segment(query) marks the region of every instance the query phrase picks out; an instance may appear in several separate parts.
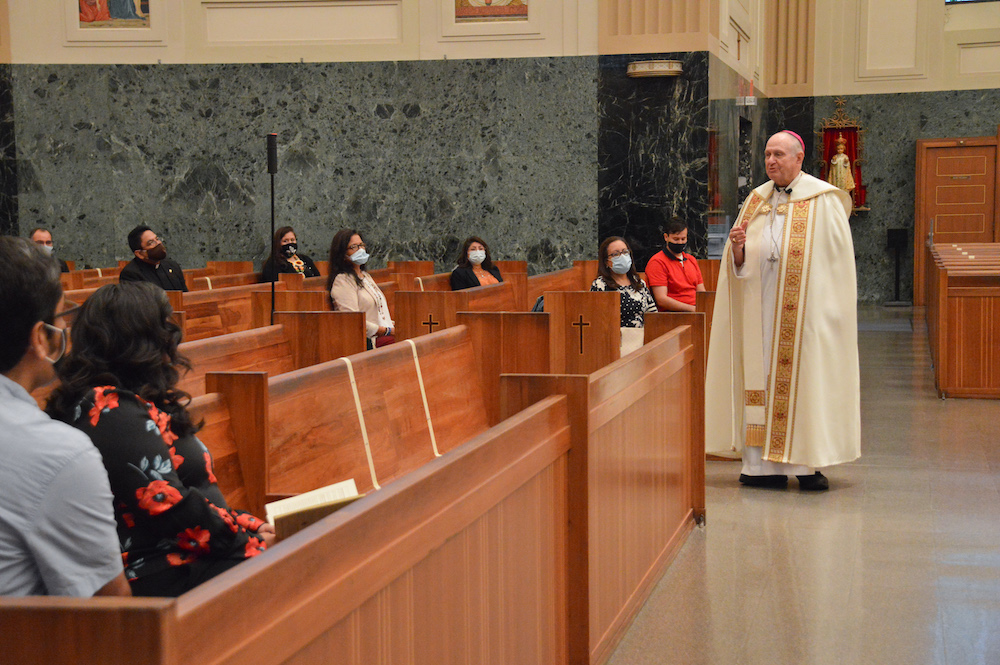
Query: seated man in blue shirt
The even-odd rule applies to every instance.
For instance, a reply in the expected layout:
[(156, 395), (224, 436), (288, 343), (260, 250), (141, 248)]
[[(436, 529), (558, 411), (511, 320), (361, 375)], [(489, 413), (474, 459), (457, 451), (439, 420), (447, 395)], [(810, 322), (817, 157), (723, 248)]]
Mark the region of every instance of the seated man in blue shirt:
[(0, 585), (0, 595), (22, 596), (27, 595), (132, 595), (123, 570), (109, 481), (99, 453), (84, 433), (51, 419), (39, 409), (30, 393), (55, 379), (54, 364), (67, 348), (58, 264), (27, 239), (0, 236), (0, 460)]

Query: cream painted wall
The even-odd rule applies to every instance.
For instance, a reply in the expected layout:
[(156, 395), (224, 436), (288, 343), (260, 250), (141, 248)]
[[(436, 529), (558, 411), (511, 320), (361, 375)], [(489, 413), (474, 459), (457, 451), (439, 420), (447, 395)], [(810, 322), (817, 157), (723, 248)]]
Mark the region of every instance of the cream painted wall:
[(942, 0), (818, 0), (817, 5), (814, 96), (995, 88), (1000, 87), (1000, 3), (984, 3), (946, 8)]
[(745, 79), (754, 81), (755, 87), (760, 88), (763, 82), (764, 52), (763, 26), (765, 9), (763, 0), (720, 0), (717, 35), (719, 35), (716, 48), (709, 49)]
[[(4, 0), (10, 7), (0, 13), (0, 58), (16, 63), (67, 63), (71, 64), (341, 61), (560, 56), (597, 54), (597, 0), (532, 0), (527, 21), (456, 24), (453, 17), (454, 0), (151, 0), (152, 28), (143, 30), (79, 29), (76, 19), (76, 0)], [(3, 28), (10, 26), (10, 56), (3, 58), (5, 44)]]

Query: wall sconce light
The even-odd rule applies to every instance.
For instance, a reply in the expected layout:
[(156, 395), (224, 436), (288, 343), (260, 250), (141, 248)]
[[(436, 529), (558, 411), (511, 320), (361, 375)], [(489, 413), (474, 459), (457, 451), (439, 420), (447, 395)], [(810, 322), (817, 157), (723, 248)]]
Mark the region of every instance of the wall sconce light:
[(630, 62), (627, 67), (627, 77), (672, 77), (679, 76), (683, 74), (682, 62), (675, 60), (649, 60), (647, 61), (638, 61)]

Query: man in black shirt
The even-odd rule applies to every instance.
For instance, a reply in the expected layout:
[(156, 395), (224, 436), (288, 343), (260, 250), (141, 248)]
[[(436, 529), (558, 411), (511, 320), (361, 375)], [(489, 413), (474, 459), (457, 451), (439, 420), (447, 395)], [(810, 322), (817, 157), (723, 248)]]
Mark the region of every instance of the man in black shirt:
[(136, 258), (123, 268), (118, 281), (146, 281), (157, 285), (166, 290), (188, 291), (182, 268), (174, 261), (167, 258), (164, 244), (148, 226), (138, 225), (128, 235), (129, 245)]

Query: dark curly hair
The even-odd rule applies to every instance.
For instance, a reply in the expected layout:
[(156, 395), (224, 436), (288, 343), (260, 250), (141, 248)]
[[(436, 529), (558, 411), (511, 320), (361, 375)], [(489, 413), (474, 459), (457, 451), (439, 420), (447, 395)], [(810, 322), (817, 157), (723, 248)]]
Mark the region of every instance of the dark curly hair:
[(71, 351), (56, 368), (61, 382), (52, 395), (45, 410), (54, 418), (70, 423), (77, 404), (94, 387), (109, 385), (133, 392), (171, 416), (171, 430), (179, 437), (198, 431), (185, 408), (191, 396), (175, 388), (180, 376), (178, 368), (190, 369), (190, 362), (177, 351), (183, 332), (172, 320), (172, 309), (163, 289), (146, 282), (126, 282), (103, 286), (84, 302), (71, 328)]

